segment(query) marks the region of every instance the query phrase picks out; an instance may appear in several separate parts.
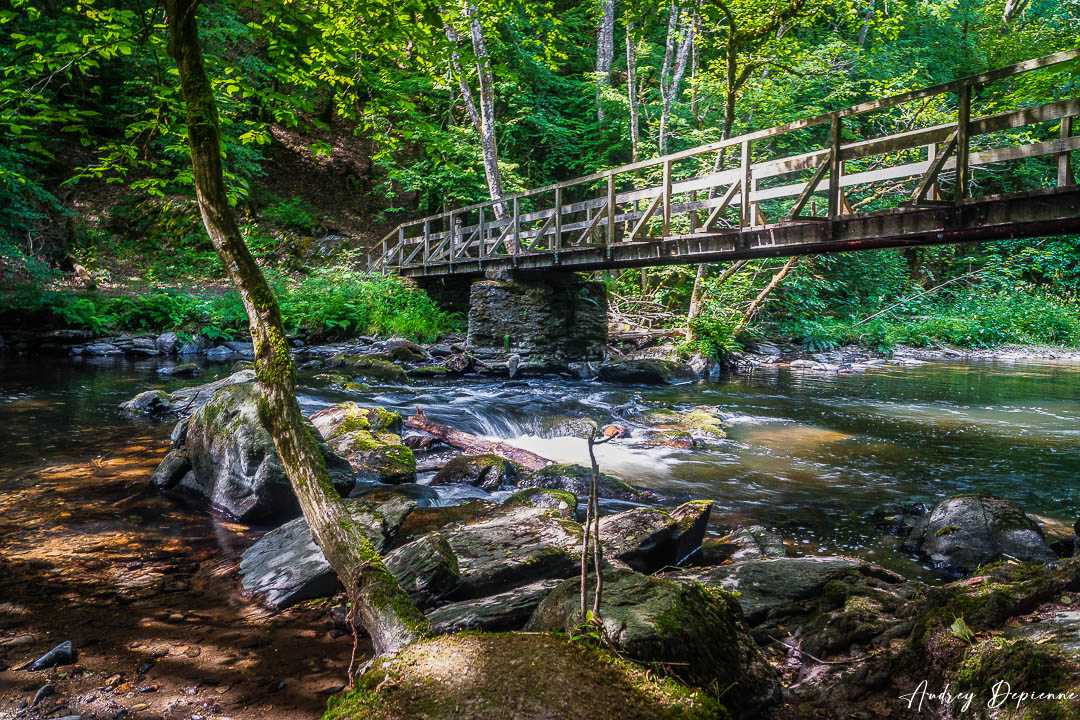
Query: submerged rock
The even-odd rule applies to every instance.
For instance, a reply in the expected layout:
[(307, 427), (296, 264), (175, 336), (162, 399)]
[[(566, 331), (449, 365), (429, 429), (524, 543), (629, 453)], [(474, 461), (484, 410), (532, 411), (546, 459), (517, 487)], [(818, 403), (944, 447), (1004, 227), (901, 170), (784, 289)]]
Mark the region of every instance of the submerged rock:
[(452, 459), (435, 475), (431, 482), (433, 486), (456, 483), (462, 483), (479, 487), (488, 491), (493, 491), (505, 486), (512, 486), (521, 472), (521, 468), (518, 464), (496, 455), (489, 454), (474, 456), (459, 456)]
[(661, 408), (655, 408), (632, 414), (630, 419), (641, 425), (647, 426), (646, 430), (635, 434), (636, 438), (648, 445), (657, 445), (684, 448), (707, 444), (727, 437), (723, 420), (715, 413), (702, 409), (695, 409), (688, 412), (682, 412)]
[(1010, 501), (998, 497), (965, 495), (947, 499), (938, 504), (930, 513), (919, 518), (908, 538), (907, 547), (925, 557), (938, 569), (951, 574), (962, 576), (972, 573), (978, 566), (1004, 559), (1012, 559), (1028, 562), (1046, 562), (1056, 559), (1056, 554), (1046, 545), (1044, 533), (1038, 523), (1024, 513), (1022, 509)]
[[(591, 469), (578, 465), (551, 465), (517, 480), (516, 486), (524, 488), (531, 487), (564, 490), (578, 497), (589, 497), (591, 482)], [(640, 502), (657, 498), (653, 493), (639, 490), (614, 478), (601, 473), (599, 480), (599, 496), (603, 498)]]
[[(603, 591), (599, 614), (607, 632), (621, 654), (641, 662), (667, 663), (671, 673), (695, 684), (717, 683), (718, 688), (730, 688), (725, 697), (738, 698), (738, 706), (728, 708), (742, 717), (753, 717), (779, 699), (778, 678), (751, 638), (738, 605), (729, 593), (712, 591), (697, 583), (682, 583), (646, 575), (630, 570), (614, 569), (604, 572)], [(540, 604), (526, 628), (532, 631), (576, 632), (580, 622), (579, 580), (573, 579), (560, 584)], [(590, 598), (595, 576), (589, 576), (587, 591)]]
[[(182, 452), (190, 464), (190, 471), (176, 479), (183, 457), (171, 453), (166, 459), (164, 471), (155, 474), (155, 485), (174, 494), (195, 499), (244, 522), (272, 522), (295, 517), (299, 512), (299, 507), (269, 433), (262, 424), (259, 408), (261, 389), (252, 382), (225, 386), (185, 422), (176, 452)], [(348, 463), (332, 451), (309, 424), (313, 436), (319, 445), (335, 488), (342, 494), (348, 494), (355, 482)]]
[(132, 414), (141, 414), (157, 416), (166, 415), (176, 412), (176, 408), (172, 396), (164, 391), (155, 389), (143, 392), (131, 399), (119, 405), (119, 409)]
[(361, 720), (371, 718), (424, 718), (428, 720), (488, 720), (510, 718), (517, 720), (552, 720), (559, 717), (583, 720), (712, 720), (726, 716), (723, 706), (705, 691), (692, 690), (669, 679), (661, 680), (635, 665), (590, 645), (544, 634), (499, 633), (494, 635), (465, 633), (438, 637), (411, 645), (395, 656), (376, 659), (350, 691), (330, 699), (323, 720)]
[(619, 361), (606, 364), (599, 369), (599, 378), (604, 381), (631, 384), (676, 384), (697, 381), (698, 375), (689, 364), (679, 361), (656, 359), (640, 359)]
[(361, 480), (375, 480), (386, 483), (398, 483), (413, 482), (416, 477), (416, 462), (412, 451), (403, 444), (400, 434), (403, 422), (402, 417), (398, 414), (379, 407), (362, 407), (353, 402), (346, 402), (320, 410), (311, 416), (311, 421), (335, 451), (346, 458)]

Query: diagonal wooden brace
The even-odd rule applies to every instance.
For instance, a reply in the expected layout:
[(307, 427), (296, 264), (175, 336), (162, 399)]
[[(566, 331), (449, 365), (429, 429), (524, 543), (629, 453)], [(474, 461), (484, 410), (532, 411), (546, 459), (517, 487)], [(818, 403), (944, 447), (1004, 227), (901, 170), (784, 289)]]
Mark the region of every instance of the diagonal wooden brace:
[(942, 169), (957, 147), (957, 132), (953, 131), (946, 140), (941, 150), (936, 156), (932, 164), (915, 189), (907, 205), (913, 206), (943, 204), (939, 201), (930, 200), (926, 197), (934, 185)]

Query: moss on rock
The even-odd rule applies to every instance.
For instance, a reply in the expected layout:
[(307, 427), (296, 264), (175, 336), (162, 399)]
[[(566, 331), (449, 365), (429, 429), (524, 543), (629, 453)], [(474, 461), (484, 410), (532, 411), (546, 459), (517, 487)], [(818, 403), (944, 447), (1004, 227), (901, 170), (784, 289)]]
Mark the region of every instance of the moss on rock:
[(592, 646), (545, 634), (485, 634), (461, 633), (413, 644), (395, 657), (378, 660), (345, 695), (331, 699), (323, 720), (390, 720), (422, 718), (429, 720), (485, 720), (508, 717), (524, 720), (573, 717), (579, 720), (610, 720), (614, 712), (622, 720), (715, 720), (729, 715), (715, 699), (669, 679), (661, 680), (639, 667)]

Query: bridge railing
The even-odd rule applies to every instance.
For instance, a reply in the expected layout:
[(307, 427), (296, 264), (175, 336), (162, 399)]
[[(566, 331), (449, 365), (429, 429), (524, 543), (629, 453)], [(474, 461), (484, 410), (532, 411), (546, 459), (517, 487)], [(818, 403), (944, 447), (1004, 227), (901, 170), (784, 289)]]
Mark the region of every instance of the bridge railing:
[[(1080, 59), (1078, 48), (956, 80), (796, 121), (490, 201), (478, 203), (400, 224), (383, 238), (368, 266), (373, 272), (467, 262), (474, 267), (491, 258), (515, 259), (526, 254), (571, 252), (576, 248), (650, 241), (660, 238), (729, 232), (768, 225), (763, 206), (784, 222), (811, 223), (838, 219), (874, 202), (883, 183), (893, 182), (889, 192), (903, 191), (906, 205), (954, 205), (969, 197), (972, 169), (1020, 159), (1055, 155), (1057, 185), (1073, 183), (1069, 152), (1080, 148), (1080, 137), (1072, 137), (1072, 118), (1080, 114), (1080, 98), (1067, 98), (973, 118), (972, 95), (979, 87), (1034, 70), (1062, 65)], [(952, 121), (845, 143), (845, 121), (925, 99), (908, 126), (932, 103), (951, 106)], [(1059, 138), (994, 147), (991, 140), (973, 149), (971, 140), (985, 136), (1015, 141), (1009, 130), (1060, 120)], [(820, 150), (783, 155), (783, 136), (795, 134), (816, 141)], [(870, 187), (864, 199), (852, 207), (853, 192)], [(940, 181), (951, 174), (951, 191), (945, 197)]]

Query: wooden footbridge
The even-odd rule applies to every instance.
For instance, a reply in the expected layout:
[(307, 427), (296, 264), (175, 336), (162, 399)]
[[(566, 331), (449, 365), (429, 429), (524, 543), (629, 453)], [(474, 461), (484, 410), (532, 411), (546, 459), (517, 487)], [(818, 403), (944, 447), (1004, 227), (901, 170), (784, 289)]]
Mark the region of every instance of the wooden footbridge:
[[(724, 261), (736, 259), (1031, 237), (1080, 232), (1080, 187), (1076, 186), (1069, 153), (1080, 147), (1080, 136), (1072, 136), (1073, 117), (1080, 115), (1079, 48), (927, 88), (762, 130), (514, 195), (403, 223), (386, 236), (369, 261), (369, 269), (417, 278), (478, 275), (488, 270), (571, 271)], [(1034, 105), (1017, 99), (1008, 110), (976, 117), (971, 111), (982, 90), (993, 83), (1012, 84), (995, 97), (1024, 96), (1021, 74), (1036, 71), (1061, 74), (1065, 80), (1047, 84), (1070, 89), (1068, 97)], [(1022, 173), (1003, 174), (1006, 163), (1027, 162)], [(795, 143), (820, 149), (796, 154), (784, 154)], [(923, 116), (951, 122), (918, 126)]]

